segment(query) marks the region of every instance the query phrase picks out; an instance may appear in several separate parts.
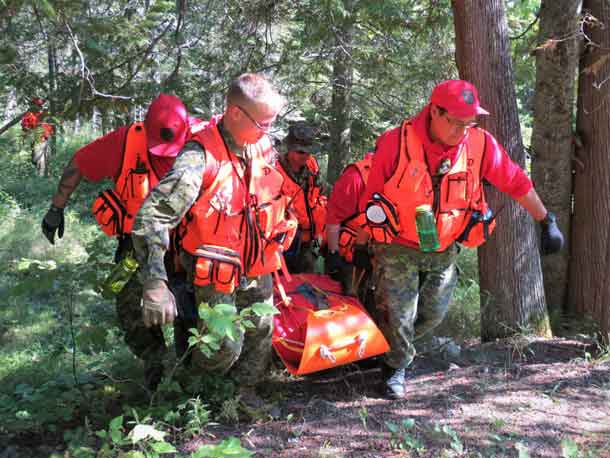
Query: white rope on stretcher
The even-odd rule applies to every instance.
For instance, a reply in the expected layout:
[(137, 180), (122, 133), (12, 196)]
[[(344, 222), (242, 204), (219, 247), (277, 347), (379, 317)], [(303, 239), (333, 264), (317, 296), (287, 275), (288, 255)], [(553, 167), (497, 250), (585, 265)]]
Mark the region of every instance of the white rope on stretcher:
[(328, 347), (324, 345), (320, 345), (320, 356), (322, 359), (326, 359), (330, 361), (333, 364), (337, 363), (336, 362), (336, 358)]
[(357, 354), (359, 358), (363, 358), (365, 354), (366, 348), (366, 341), (367, 335), (368, 334), (364, 333), (358, 336), (359, 343), (359, 346), (357, 352)]

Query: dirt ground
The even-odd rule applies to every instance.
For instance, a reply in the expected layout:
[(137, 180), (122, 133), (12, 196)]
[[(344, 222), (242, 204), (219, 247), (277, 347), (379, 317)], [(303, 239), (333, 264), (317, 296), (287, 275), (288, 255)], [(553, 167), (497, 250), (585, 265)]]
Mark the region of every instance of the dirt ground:
[(219, 426), (210, 430), (214, 437), (198, 438), (182, 446), (182, 452), (194, 451), (202, 442), (214, 442), (231, 435), (241, 437), (242, 443), (259, 457), (460, 457), (579, 457), (610, 457), (610, 361), (606, 358), (595, 359), (594, 350), (585, 342), (562, 339), (545, 340), (521, 338), (492, 343), (464, 345), (459, 357), (448, 358), (432, 353), (417, 358), (407, 377), (408, 398), (400, 401), (384, 400), (378, 393), (381, 372), (374, 367), (347, 366), (311, 376), (270, 381), (266, 388), (266, 399), (273, 405), (272, 418), (231, 428)]

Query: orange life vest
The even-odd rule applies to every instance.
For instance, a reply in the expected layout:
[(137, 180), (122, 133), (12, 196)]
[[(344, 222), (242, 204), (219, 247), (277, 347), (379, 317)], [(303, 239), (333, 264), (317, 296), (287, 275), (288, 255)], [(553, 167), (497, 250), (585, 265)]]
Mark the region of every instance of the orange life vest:
[(280, 270), (282, 261), (281, 252), (291, 244), (298, 224), (286, 214), (287, 198), (281, 194), (282, 176), (266, 159), (272, 146), (267, 136), (251, 147), (248, 165), (228, 149), (214, 120), (195, 133), (193, 139), (203, 147), (206, 153), (206, 167), (199, 196), (181, 223), (180, 240), (182, 248), (197, 258), (194, 283), (199, 286), (212, 284), (219, 292), (232, 293), (242, 277), (253, 277)]
[(309, 176), (307, 179), (306, 189), (302, 188), (289, 174), (278, 161), (277, 168), (283, 177), (282, 194), (288, 197), (291, 209), (293, 209), (296, 214), (301, 234), (301, 241), (308, 242), (318, 238), (325, 238), (325, 230), (327, 207), (327, 198), (321, 194), (321, 188), (317, 182), (319, 175), (319, 165), (314, 157), (310, 156), (306, 162), (306, 166)]
[[(467, 136), (460, 146), (456, 161), (452, 168), (434, 184), (428, 168), (423, 144), (410, 122), (406, 120), (401, 128), (398, 166), (392, 176), (385, 184), (382, 196), (377, 196), (377, 202), (382, 203), (391, 223), (393, 235), (415, 243), (419, 241), (415, 221), (416, 207), (425, 204), (432, 205), (436, 218), (436, 224), (440, 246), (438, 251), (444, 251), (463, 234), (468, 227), (468, 238), (459, 242), (472, 248), (483, 243), (495, 227), (495, 221), (481, 222), (470, 228), (473, 215), (487, 214), (488, 208), (480, 175), (485, 145), (485, 132), (478, 128), (472, 128), (467, 131)], [(378, 241), (389, 243), (389, 239), (373, 228), (372, 235)]]
[(131, 232), (136, 214), (150, 191), (159, 181), (152, 167), (147, 147), (146, 131), (142, 122), (131, 124), (128, 130), (125, 142), (121, 171), (115, 182), (115, 187), (101, 192), (94, 202), (92, 208), (93, 214), (104, 233), (110, 236), (118, 236), (127, 234)]
[[(364, 212), (359, 212), (347, 218), (341, 222), (341, 226), (339, 234), (339, 254), (348, 262), (352, 262), (353, 247), (358, 233), (361, 229), (366, 228), (366, 218)], [(351, 167), (356, 167), (363, 183), (366, 186), (371, 168), (373, 155), (369, 153), (361, 160), (347, 166), (342, 173), (344, 173)], [(360, 200), (360, 196), (349, 196), (353, 198)]]

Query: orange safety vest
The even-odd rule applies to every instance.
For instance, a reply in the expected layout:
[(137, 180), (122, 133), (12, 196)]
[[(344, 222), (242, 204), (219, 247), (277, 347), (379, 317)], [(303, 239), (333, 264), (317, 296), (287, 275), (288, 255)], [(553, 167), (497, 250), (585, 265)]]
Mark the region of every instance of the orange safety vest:
[[(366, 227), (366, 220), (364, 212), (359, 212), (347, 218), (341, 222), (341, 226), (339, 234), (339, 254), (348, 262), (352, 263), (353, 246), (356, 240), (357, 235), (360, 230)], [(373, 154), (367, 154), (363, 159), (347, 166), (342, 173), (344, 173), (351, 167), (356, 167), (365, 186), (368, 180), (372, 163)], [(359, 200), (361, 196), (346, 196), (346, 198), (355, 198)]]
[(291, 244), (298, 223), (286, 213), (287, 197), (281, 194), (282, 176), (266, 159), (272, 146), (270, 140), (265, 135), (257, 144), (253, 145), (248, 166), (228, 149), (214, 121), (194, 133), (193, 140), (200, 144), (206, 152), (206, 167), (199, 196), (181, 223), (180, 242), (182, 248), (197, 258), (194, 282), (197, 286), (214, 285), (219, 292), (232, 293), (242, 277), (254, 277), (279, 270), (282, 265), (281, 252)]
[(319, 174), (319, 165), (314, 157), (310, 156), (306, 163), (306, 168), (310, 172), (305, 190), (293, 179), (278, 161), (277, 170), (282, 174), (283, 178), (282, 194), (288, 197), (291, 209), (295, 211), (301, 233), (301, 241), (308, 242), (318, 238), (325, 239), (325, 230), (327, 207), (327, 198), (321, 194), (321, 189), (317, 181)]
[(104, 233), (110, 236), (119, 236), (131, 233), (134, 222), (135, 216), (150, 191), (159, 181), (152, 167), (147, 147), (146, 131), (142, 122), (131, 124), (128, 130), (124, 147), (121, 171), (115, 182), (115, 187), (101, 192), (94, 202), (92, 208), (93, 214)]
[[(495, 227), (495, 220), (477, 223), (471, 228), (473, 215), (486, 214), (488, 209), (480, 173), (485, 147), (485, 132), (477, 127), (469, 129), (461, 146), (455, 163), (435, 186), (429, 171), (423, 144), (411, 123), (406, 120), (401, 128), (398, 167), (384, 186), (383, 196), (378, 196), (378, 202), (382, 203), (394, 232), (393, 236), (418, 243), (419, 239), (415, 223), (416, 207), (425, 204), (432, 205), (436, 218), (436, 224), (440, 246), (437, 251), (444, 251), (463, 234), (468, 227), (468, 238), (459, 242), (466, 246), (475, 247), (485, 242)], [(373, 237), (378, 241), (389, 242), (380, 231), (372, 228)]]

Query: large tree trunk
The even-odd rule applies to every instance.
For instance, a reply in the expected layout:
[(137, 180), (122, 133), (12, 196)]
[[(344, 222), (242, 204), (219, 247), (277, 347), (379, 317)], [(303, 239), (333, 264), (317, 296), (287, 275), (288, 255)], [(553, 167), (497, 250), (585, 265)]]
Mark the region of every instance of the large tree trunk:
[(577, 155), (574, 194), (574, 207), (570, 270), (569, 306), (573, 311), (590, 314), (600, 323), (607, 337), (609, 322), (610, 293), (608, 289), (610, 262), (608, 255), (608, 229), (610, 225), (610, 134), (610, 55), (610, 8), (606, 0), (584, 0), (582, 9), (589, 12), (600, 21), (601, 26), (594, 23), (585, 29), (585, 34), (594, 43), (585, 50), (580, 65), (577, 123), (577, 129), (583, 141), (584, 147), (576, 151)]
[[(574, 86), (578, 61), (578, 26), (582, 0), (543, 0), (541, 4), (538, 46), (536, 53), (536, 83), (532, 145), (533, 154), (532, 175), (538, 192), (548, 210), (556, 214), (561, 230), (566, 236), (566, 245), (569, 246), (569, 239), (571, 214), (572, 176)], [(569, 250), (565, 249), (558, 253), (542, 259), (542, 263), (545, 293), (547, 304), (550, 310), (560, 312), (566, 301), (568, 274)]]
[[(491, 189), (487, 196), (491, 207), (495, 210), (504, 209), (498, 218), (498, 226), (491, 240), (479, 250), (479, 261), (481, 300), (481, 338), (485, 340), (508, 336), (525, 329), (539, 335), (551, 335), (545, 302), (540, 261), (533, 222), (530, 216), (509, 197)], [(482, 123), (506, 148), (508, 153), (514, 161), (523, 166), (525, 161), (525, 153), (521, 138), (504, 6), (502, 0), (452, 0), (456, 34), (456, 59), (461, 78), (471, 81), (479, 90), (482, 103), (493, 115), (481, 119)]]
[(353, 11), (353, 0), (344, 0), (344, 8), (349, 14), (340, 21), (335, 32), (335, 46), (333, 70), (331, 113), (332, 119), (330, 127), (331, 139), (331, 150), (329, 154), (327, 180), (332, 183), (336, 180), (351, 158), (351, 98), (353, 78), (352, 44), (354, 24), (352, 15)]

